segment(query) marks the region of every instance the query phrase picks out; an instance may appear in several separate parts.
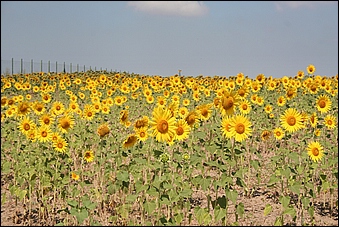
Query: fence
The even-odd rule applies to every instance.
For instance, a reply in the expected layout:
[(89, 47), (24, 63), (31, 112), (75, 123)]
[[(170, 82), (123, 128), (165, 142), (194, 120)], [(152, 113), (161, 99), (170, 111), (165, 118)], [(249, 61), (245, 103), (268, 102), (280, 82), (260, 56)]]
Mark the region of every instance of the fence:
[[(16, 61), (12, 58), (11, 60), (2, 60), (1, 58), (1, 74), (4, 75), (23, 74), (37, 72), (56, 72), (54, 73), (63, 72), (71, 73), (76, 72), (85, 72), (89, 70), (93, 70), (91, 66), (87, 67), (85, 65), (81, 66), (78, 64), (74, 65), (71, 63), (69, 64), (54, 62), (53, 63), (49, 61), (47, 63), (42, 61), (38, 62), (34, 62), (33, 59), (29, 62), (25, 62), (22, 58), (20, 61)], [(95, 66), (94, 71), (97, 71), (97, 68)], [(103, 71), (102, 67), (100, 67), (100, 71)], [(107, 71), (107, 68), (103, 70)], [(112, 73), (112, 68), (111, 71)]]

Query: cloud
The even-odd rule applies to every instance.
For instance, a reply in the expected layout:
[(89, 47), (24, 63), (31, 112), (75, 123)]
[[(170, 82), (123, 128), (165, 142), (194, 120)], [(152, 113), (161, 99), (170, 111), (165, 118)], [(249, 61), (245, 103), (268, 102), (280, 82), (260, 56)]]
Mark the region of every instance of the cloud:
[(319, 5), (332, 4), (337, 4), (337, 2), (335, 1), (277, 1), (275, 2), (276, 10), (281, 11), (285, 10), (286, 9), (293, 9), (304, 8), (308, 8), (312, 9), (317, 8), (315, 7)]
[(130, 7), (132, 7), (137, 11), (145, 12), (147, 13), (161, 15), (186, 16), (187, 17), (202, 16), (208, 13), (208, 8), (200, 1), (130, 1), (126, 4)]

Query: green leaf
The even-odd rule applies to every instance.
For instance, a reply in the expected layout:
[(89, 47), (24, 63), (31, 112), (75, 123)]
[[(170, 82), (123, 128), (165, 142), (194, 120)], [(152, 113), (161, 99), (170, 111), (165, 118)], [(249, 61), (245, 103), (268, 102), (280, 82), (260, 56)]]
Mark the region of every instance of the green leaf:
[(128, 196), (127, 194), (126, 201), (129, 202), (135, 202), (137, 200), (138, 196), (137, 194), (129, 194)]
[(304, 208), (307, 208), (308, 207), (310, 203), (310, 199), (307, 197), (303, 197), (301, 200), (302, 203)]
[(88, 217), (88, 213), (87, 210), (83, 209), (82, 209), (80, 213), (76, 213), (75, 215), (79, 224), (81, 225), (86, 218)]
[(268, 183), (267, 182), (268, 186), (272, 186), (273, 185), (279, 181), (281, 180), (274, 175), (271, 175), (271, 176)]
[(129, 181), (129, 173), (126, 171), (120, 171), (122, 172), (118, 172), (116, 177), (118, 178), (116, 179), (127, 182)]
[(274, 223), (274, 226), (282, 226), (282, 220), (280, 215), (279, 217), (277, 217)]
[(68, 199), (67, 202), (69, 206), (70, 204), (70, 206), (75, 208), (76, 206), (77, 208), (78, 202), (77, 201)]
[(267, 216), (272, 210), (272, 206), (270, 204), (266, 204), (264, 211), (264, 216)]
[(290, 202), (290, 196), (281, 196), (280, 199), (280, 201), (284, 209), (285, 207), (285, 210), (288, 206)]
[(184, 218), (183, 213), (178, 213), (174, 215), (174, 219), (176, 224), (179, 225), (180, 225), (183, 219)]
[(244, 211), (244, 205), (241, 201), (240, 203), (236, 205), (236, 210), (238, 215), (242, 218), (243, 218), (244, 213), (245, 209)]
[(215, 206), (214, 213), (214, 217), (215, 221), (219, 221), (220, 220), (226, 216), (226, 210), (221, 208), (218, 206), (216, 208)]
[(290, 190), (298, 195), (300, 194), (300, 192), (301, 184), (297, 182), (298, 183), (296, 183), (293, 185), (289, 186), (289, 188)]
[(156, 203), (152, 201), (148, 202), (145, 202), (143, 205), (143, 207), (148, 214), (152, 214), (152, 213), (156, 208)]
[(200, 181), (200, 183), (202, 190), (206, 191), (209, 187), (211, 183), (211, 181), (210, 177), (206, 177), (208, 178), (202, 178)]
[(238, 198), (238, 193), (237, 191), (233, 191), (227, 190), (226, 193), (226, 197), (232, 201), (234, 205), (235, 203), (236, 205), (237, 196)]
[(296, 216), (296, 212), (294, 208), (293, 207), (289, 207), (285, 209), (283, 213), (284, 215), (287, 214), (291, 215), (292, 219), (293, 218)]

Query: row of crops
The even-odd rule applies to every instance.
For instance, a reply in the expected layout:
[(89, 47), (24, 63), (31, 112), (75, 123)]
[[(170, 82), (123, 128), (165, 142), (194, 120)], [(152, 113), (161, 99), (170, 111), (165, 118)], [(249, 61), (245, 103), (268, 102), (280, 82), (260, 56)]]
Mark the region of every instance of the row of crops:
[[(315, 66), (309, 65), (305, 71), (300, 71), (293, 77), (272, 78), (259, 73), (253, 80), (242, 73), (230, 77), (218, 76), (202, 76), (196, 77), (175, 75), (167, 77), (113, 72), (39, 73), (1, 76), (1, 155), (2, 207), (8, 200), (15, 200), (15, 205), (23, 207), (23, 217), (15, 217), (13, 222), (28, 225), (260, 225), (282, 225), (289, 224), (314, 225), (321, 223), (317, 216), (317, 203), (327, 207), (333, 215), (338, 208), (338, 134), (337, 130), (338, 108), (338, 76), (323, 76), (315, 74)], [(246, 203), (257, 195), (267, 198), (260, 205)]]

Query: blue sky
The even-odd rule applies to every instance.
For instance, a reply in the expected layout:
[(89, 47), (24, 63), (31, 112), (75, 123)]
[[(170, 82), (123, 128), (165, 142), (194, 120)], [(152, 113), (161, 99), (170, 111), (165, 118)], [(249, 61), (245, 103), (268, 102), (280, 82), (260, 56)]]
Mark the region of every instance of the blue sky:
[(338, 2), (314, 2), (293, 2), (261, 1), (256, 2), (230, 1), (193, 1), (189, 2), (181, 1), (134, 2), (124, 1), (55, 1), (37, 2), (1, 1), (1, 60), (10, 60), (39, 61), (63, 62), (100, 68), (149, 75), (171, 76), (182, 70), (181, 74), (189, 76), (233, 76), (240, 72), (254, 79), (259, 73), (276, 78), (295, 75), (300, 70), (306, 71), (308, 64), (316, 65), (316, 75), (331, 76), (338, 74)]

